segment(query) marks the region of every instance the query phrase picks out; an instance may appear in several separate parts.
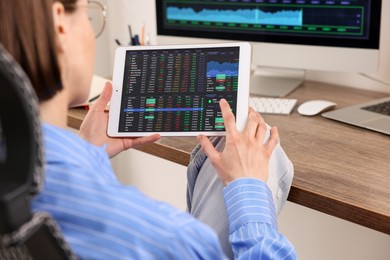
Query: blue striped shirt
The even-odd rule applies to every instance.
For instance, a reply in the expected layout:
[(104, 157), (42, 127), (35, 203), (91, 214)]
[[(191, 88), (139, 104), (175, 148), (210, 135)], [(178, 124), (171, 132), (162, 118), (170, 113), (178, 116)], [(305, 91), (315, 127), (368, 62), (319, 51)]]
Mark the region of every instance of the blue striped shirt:
[[(33, 200), (33, 210), (49, 212), (58, 223), (66, 240), (77, 255), (84, 259), (221, 259), (225, 258), (215, 233), (207, 226), (201, 223), (188, 214), (169, 205), (149, 198), (133, 187), (122, 185), (114, 175), (109, 159), (104, 147), (96, 147), (68, 131), (43, 123), (46, 161), (46, 174), (43, 191)], [(277, 232), (276, 220), (271, 192), (263, 182), (251, 179), (240, 179), (227, 186), (224, 191), (226, 205), (228, 210), (232, 245), (236, 257), (246, 259), (295, 259), (295, 251), (289, 242)]]

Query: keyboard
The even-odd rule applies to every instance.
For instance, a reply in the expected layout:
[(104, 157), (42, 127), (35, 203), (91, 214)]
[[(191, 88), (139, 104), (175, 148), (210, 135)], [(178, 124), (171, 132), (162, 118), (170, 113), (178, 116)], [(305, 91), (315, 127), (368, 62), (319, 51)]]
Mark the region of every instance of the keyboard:
[(250, 100), (249, 105), (256, 111), (260, 113), (267, 114), (273, 114), (290, 115), (297, 103), (297, 99), (285, 98), (260, 97), (250, 97)]
[(390, 116), (390, 101), (386, 101), (388, 102), (385, 102), (369, 106), (365, 107), (362, 108), (362, 109), (377, 113), (385, 115)]

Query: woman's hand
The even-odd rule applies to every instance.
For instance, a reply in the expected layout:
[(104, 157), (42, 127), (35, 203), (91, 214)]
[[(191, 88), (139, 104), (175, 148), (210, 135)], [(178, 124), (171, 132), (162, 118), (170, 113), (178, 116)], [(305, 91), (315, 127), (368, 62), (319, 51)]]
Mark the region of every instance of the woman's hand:
[(268, 162), (273, 150), (278, 142), (278, 132), (276, 128), (271, 129), (270, 137), (264, 145), (263, 142), (267, 129), (265, 122), (259, 113), (250, 108), (246, 126), (243, 132), (238, 132), (235, 122), (234, 116), (227, 101), (222, 99), (220, 103), (226, 131), (226, 142), (224, 150), (221, 153), (217, 151), (207, 137), (200, 135), (198, 138), (205, 153), (209, 157), (221, 180), (226, 185), (238, 178), (255, 178), (266, 181), (268, 177)]
[(157, 134), (145, 137), (133, 138), (112, 138), (107, 135), (108, 117), (108, 113), (104, 111), (106, 107), (111, 98), (112, 92), (112, 83), (107, 82), (99, 98), (94, 103), (91, 107), (80, 128), (79, 136), (88, 141), (98, 146), (107, 145), (106, 150), (110, 157), (111, 158), (123, 151), (134, 147), (152, 143), (160, 139), (160, 135)]

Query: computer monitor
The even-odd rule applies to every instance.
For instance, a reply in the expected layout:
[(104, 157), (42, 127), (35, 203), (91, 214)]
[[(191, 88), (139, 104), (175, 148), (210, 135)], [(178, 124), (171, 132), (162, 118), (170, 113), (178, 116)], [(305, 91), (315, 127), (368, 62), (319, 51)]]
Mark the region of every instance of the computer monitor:
[(190, 43), (204, 42), (197, 39), (216, 39), (234, 41), (248, 41), (252, 43), (253, 49), (252, 60), (255, 70), (252, 80), (251, 93), (255, 94), (273, 96), (284, 96), (290, 92), (304, 80), (306, 70), (338, 71), (345, 72), (372, 72), (378, 70), (379, 58), (380, 24), (382, 0), (376, 0), (202, 0), (156, 0), (157, 32), (157, 44)]

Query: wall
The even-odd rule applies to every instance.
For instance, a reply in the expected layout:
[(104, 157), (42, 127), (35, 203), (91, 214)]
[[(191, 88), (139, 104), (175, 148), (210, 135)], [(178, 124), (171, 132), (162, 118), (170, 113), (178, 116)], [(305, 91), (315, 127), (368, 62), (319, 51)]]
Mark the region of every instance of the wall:
[[(281, 232), (285, 234), (296, 247), (300, 259), (304, 260), (319, 259), (351, 259), (360, 260), (367, 259), (386, 260), (390, 259), (390, 236), (385, 234), (368, 229), (340, 219), (288, 202), (278, 220)], [(166, 201), (184, 210), (185, 208), (186, 168), (182, 166), (136, 151), (127, 151), (112, 160), (114, 168), (122, 182), (134, 185), (150, 196), (159, 200)], [(103, 0), (109, 7), (107, 29), (98, 40), (96, 74), (109, 78), (112, 76), (113, 59), (116, 46), (114, 39), (118, 38), (122, 43), (128, 41), (128, 32), (127, 25), (131, 24), (134, 33), (138, 33), (144, 22), (152, 44), (156, 43), (155, 13), (154, 0), (117, 0), (113, 1)], [(314, 71), (308, 71), (308, 79), (334, 83), (358, 88), (369, 89), (390, 93), (390, 86), (382, 84), (361, 75), (349, 73), (334, 73)], [(383, 81), (390, 82), (390, 34), (384, 33), (381, 40), (382, 52), (379, 72), (368, 75)], [(382, 31), (388, 31), (390, 27), (390, 16), (384, 16)], [(390, 6), (390, 0), (384, 0), (384, 8), (389, 14)]]

